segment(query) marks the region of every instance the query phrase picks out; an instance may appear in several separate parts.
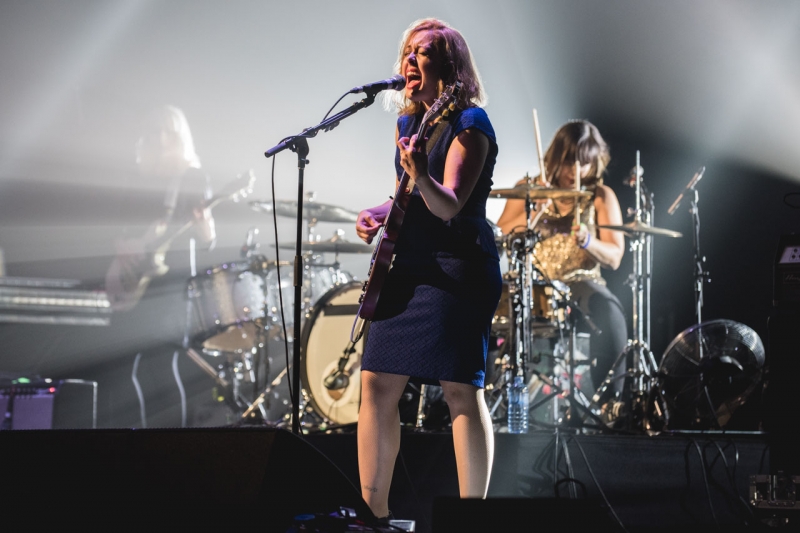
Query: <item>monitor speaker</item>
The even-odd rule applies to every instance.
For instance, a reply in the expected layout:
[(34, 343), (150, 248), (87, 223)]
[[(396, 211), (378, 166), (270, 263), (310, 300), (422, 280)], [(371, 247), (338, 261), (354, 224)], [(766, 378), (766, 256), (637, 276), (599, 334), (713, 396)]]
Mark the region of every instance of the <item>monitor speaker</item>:
[(7, 385), (0, 387), (0, 414), (4, 414), (2, 429), (92, 429), (96, 427), (97, 396), (97, 383), (93, 381), (67, 379), (63, 380), (41, 380)]

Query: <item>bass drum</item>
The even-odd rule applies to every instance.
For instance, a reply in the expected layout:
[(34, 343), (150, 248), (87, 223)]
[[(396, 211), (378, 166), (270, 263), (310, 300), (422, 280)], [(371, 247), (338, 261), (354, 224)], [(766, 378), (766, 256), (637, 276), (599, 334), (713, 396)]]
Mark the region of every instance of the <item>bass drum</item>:
[(354, 281), (333, 288), (320, 298), (310, 311), (303, 327), (301, 349), (301, 376), (309, 403), (318, 415), (336, 425), (357, 423), (361, 392), (361, 361), (364, 348), (364, 336), (355, 346), (355, 352), (351, 354), (343, 373), (347, 378), (345, 387), (335, 390), (326, 389), (323, 380), (336, 371), (340, 359), (349, 346), (351, 330), (359, 308), (359, 298), (362, 293), (362, 282)]

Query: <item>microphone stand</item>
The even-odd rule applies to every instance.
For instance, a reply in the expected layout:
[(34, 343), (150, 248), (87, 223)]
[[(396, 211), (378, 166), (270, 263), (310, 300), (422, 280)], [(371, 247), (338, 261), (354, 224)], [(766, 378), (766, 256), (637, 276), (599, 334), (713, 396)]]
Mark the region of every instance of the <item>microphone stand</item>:
[(324, 120), (316, 126), (304, 129), (301, 133), (286, 138), (276, 145), (265, 152), (265, 157), (269, 158), (286, 149), (297, 153), (298, 167), (297, 217), (296, 226), (296, 244), (293, 275), (294, 279), (294, 323), (292, 369), (291, 381), (292, 385), (292, 432), (297, 435), (301, 435), (299, 418), (300, 386), (300, 354), (301, 324), (301, 296), (303, 270), (302, 255), (304, 176), (305, 166), (310, 162), (307, 158), (309, 151), (307, 139), (315, 137), (319, 131), (329, 131), (338, 126), (340, 121), (354, 114), (358, 111), (374, 103), (375, 97), (379, 90), (371, 90), (367, 89), (365, 98), (353, 104), (344, 110)]
[(702, 323), (702, 309), (704, 301), (703, 295), (704, 283), (709, 277), (710, 273), (705, 270), (705, 259), (700, 252), (700, 223), (698, 203), (699, 201), (699, 192), (692, 186), (693, 198), (690, 204), (690, 212), (692, 216), (693, 234), (694, 266), (695, 287), (694, 285), (695, 299), (695, 305), (697, 324)]

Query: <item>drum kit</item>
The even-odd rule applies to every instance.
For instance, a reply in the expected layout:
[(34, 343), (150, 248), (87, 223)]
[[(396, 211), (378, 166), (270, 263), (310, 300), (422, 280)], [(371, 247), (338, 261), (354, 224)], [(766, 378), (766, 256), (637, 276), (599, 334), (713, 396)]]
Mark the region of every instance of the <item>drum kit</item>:
[[(501, 301), (493, 323), (492, 333), (495, 337), (487, 364), (486, 398), (496, 429), (502, 430), (505, 424), (509, 388), (515, 376), (522, 376), (529, 389), (529, 415), (532, 426), (549, 427), (565, 426), (602, 429), (613, 428), (635, 430), (647, 427), (646, 414), (654, 411), (648, 407), (658, 375), (658, 366), (650, 349), (650, 287), (652, 267), (652, 236), (681, 237), (681, 233), (652, 226), (654, 208), (651, 195), (644, 187), (638, 152), (635, 170), (636, 206), (631, 212), (634, 221), (619, 225), (596, 225), (597, 228), (621, 232), (628, 238), (633, 258), (633, 271), (627, 281), (633, 293), (633, 337), (614, 363), (606, 379), (596, 392), (590, 378), (591, 345), (589, 334), (577, 331), (595, 329), (580, 325), (592, 322), (573, 301), (569, 286), (559, 280), (549, 279), (538, 265), (536, 245), (540, 238), (536, 228), (535, 202), (587, 198), (591, 193), (578, 189), (562, 189), (533, 185), (529, 179), (512, 188), (491, 190), (490, 198), (525, 200), (528, 223), (524, 231), (503, 235), (498, 229), (495, 234), (498, 248), (508, 261)], [(615, 369), (622, 365), (626, 372), (615, 376)], [(619, 380), (624, 380), (622, 387), (616, 386)]]
[[(350, 326), (357, 312), (361, 286), (350, 273), (340, 267), (339, 254), (372, 254), (372, 246), (346, 240), (341, 228), (325, 241), (316, 230), (317, 222), (354, 223), (358, 214), (337, 206), (319, 203), (309, 194), (303, 208), (308, 240), (302, 243), (302, 338), (293, 339), (293, 267), (291, 262), (269, 260), (257, 251), (259, 245), (254, 242), (258, 229), (250, 228), (239, 260), (215, 266), (190, 278), (186, 284), (190, 309), (186, 338), (189, 356), (218, 382), (218, 399), (227, 403), (229, 422), (251, 422), (282, 426), (290, 423), (290, 401), (284, 351), (291, 354), (290, 343), (301, 342), (302, 416), (304, 426), (326, 427), (356, 423), (361, 389), (356, 386), (324, 387), (325, 378), (334, 373), (344, 348), (348, 345)], [(257, 212), (295, 218), (297, 214), (296, 201), (249, 201), (250, 208)], [(360, 350), (359, 346), (346, 367), (346, 374), (352, 383), (359, 384)], [(279, 243), (279, 249), (294, 248), (295, 243)], [(333, 262), (325, 261), (333, 253)]]

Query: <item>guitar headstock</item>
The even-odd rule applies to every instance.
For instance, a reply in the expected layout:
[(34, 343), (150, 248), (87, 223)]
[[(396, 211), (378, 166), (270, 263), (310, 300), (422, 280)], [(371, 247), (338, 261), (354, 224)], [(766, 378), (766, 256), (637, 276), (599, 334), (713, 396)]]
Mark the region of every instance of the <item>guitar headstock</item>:
[(252, 194), (256, 178), (252, 168), (249, 171), (238, 174), (234, 179), (226, 184), (212, 200), (213, 202), (217, 203), (224, 200), (230, 200), (238, 202)]
[(426, 112), (423, 118), (423, 123), (429, 123), (440, 118), (438, 117), (446, 118), (450, 113), (456, 109), (456, 100), (463, 86), (462, 82), (457, 81), (452, 84), (447, 86), (436, 100)]

